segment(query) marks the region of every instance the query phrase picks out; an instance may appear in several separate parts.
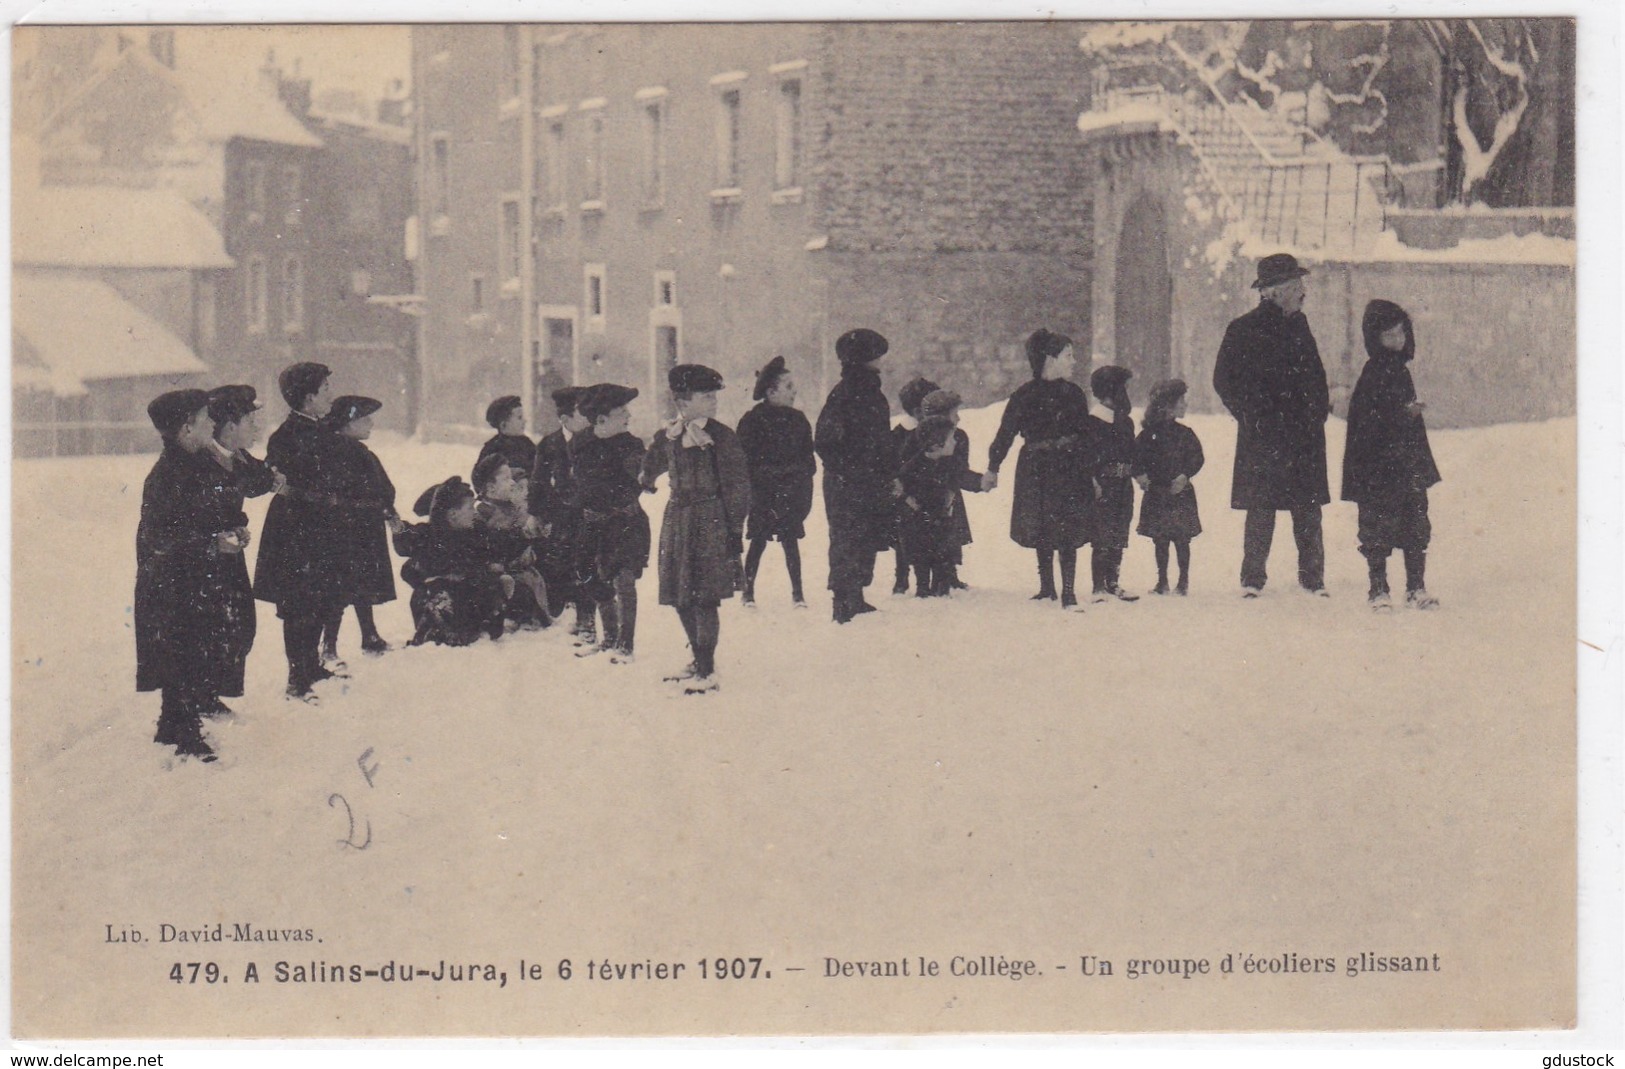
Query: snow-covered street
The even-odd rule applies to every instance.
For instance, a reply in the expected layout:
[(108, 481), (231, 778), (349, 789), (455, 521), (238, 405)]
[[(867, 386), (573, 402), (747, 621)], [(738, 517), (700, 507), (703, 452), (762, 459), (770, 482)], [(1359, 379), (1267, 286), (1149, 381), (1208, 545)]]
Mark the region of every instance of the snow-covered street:
[[(1443, 481), (1430, 495), (1435, 534), (1427, 581), (1442, 610), (1369, 612), (1352, 504), (1326, 508), (1328, 601), (1297, 592), (1289, 520), (1281, 516), (1265, 598), (1238, 597), (1242, 514), (1228, 508), (1234, 425), (1225, 417), (1191, 416), (1209, 459), (1195, 483), (1203, 511), (1189, 598), (1154, 597), (1151, 543), (1136, 535), (1124, 563), (1124, 585), (1146, 596), (1070, 614), (1035, 602), (1032, 555), (1009, 542), (1010, 481), (967, 500), (975, 538), (961, 572), (972, 588), (950, 600), (889, 597), (891, 555), (882, 555), (869, 596), (882, 610), (841, 628), (829, 621), (822, 508), (816, 502), (804, 547), (810, 610), (793, 610), (778, 546), (768, 548), (754, 610), (723, 604), (718, 695), (676, 698), (660, 677), (688, 660), (675, 613), (656, 604), (654, 566), (643, 576), (636, 664), (574, 657), (563, 627), (463, 648), (401, 648), (411, 631), (405, 587), (377, 616), (395, 652), (364, 658), (351, 615), (340, 643), (354, 678), (321, 684), (319, 709), (284, 700), (280, 622), (265, 604), (237, 719), (211, 726), (220, 764), (178, 763), (151, 740), (158, 699), (134, 693), (130, 605), (139, 492), (151, 455), (14, 462), (14, 964), (35, 1004), (14, 1007), (18, 1033), (46, 1002), (88, 1034), (140, 1034), (156, 1006), (195, 1005), (195, 1035), (252, 1018), (259, 1033), (350, 1034), (381, 995), (352, 985), (179, 988), (166, 978), (173, 961), (370, 963), (396, 959), (545, 962), (751, 954), (809, 972), (728, 991), (741, 1010), (793, 1033), (827, 1019), (922, 1030), (1022, 1029), (1139, 1020), (1165, 1028), (1247, 1028), (1268, 1000), (1276, 1027), (1469, 1027), (1546, 1022), (1573, 998), (1573, 959), (1550, 951), (1574, 914), (1575, 421), (1432, 432)], [(1258, 977), (1230, 983), (1033, 981), (1020, 994), (959, 983), (931, 1013), (895, 1016), (912, 993), (819, 980), (826, 957), (1007, 952), (1051, 966), (1090, 955), (1353, 953), (1439, 953), (1471, 997), (1432, 1001), (1428, 977)], [(535, 995), (419, 984), (389, 993), (397, 1033), (685, 1032), (687, 1003), (613, 985), (537, 988)], [(375, 439), (405, 511), (423, 487), (472, 465), (474, 448)], [(311, 931), (320, 944), (157, 945), (160, 923), (195, 929), (220, 923)], [(998, 419), (997, 406), (964, 416), (979, 469)], [(87, 971), (113, 977), (93, 990), (123, 996), (72, 1003)], [(1344, 424), (1327, 427), (1334, 497)], [(125, 924), (146, 933), (140, 947), (105, 942)], [(644, 501), (657, 526), (665, 492)], [(265, 499), (249, 511), (258, 536)]]

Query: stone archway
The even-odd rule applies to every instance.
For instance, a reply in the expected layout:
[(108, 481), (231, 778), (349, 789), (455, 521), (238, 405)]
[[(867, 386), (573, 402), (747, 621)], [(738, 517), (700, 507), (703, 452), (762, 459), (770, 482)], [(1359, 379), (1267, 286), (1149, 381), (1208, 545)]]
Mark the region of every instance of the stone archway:
[(1172, 303), (1173, 281), (1169, 267), (1167, 222), (1162, 207), (1151, 194), (1142, 194), (1132, 202), (1123, 217), (1116, 249), (1113, 352), (1117, 363), (1135, 372), (1129, 391), (1137, 404), (1143, 404), (1156, 382), (1172, 376)]

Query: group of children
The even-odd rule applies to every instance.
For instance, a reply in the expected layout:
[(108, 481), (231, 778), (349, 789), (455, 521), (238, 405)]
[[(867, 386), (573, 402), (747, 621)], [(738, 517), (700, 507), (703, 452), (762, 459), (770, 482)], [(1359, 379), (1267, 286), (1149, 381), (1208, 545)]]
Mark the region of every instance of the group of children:
[[(634, 656), (640, 578), (654, 547), (641, 499), (666, 474), (670, 488), (658, 549), (659, 603), (676, 609), (693, 661), (666, 679), (688, 695), (715, 691), (720, 602), (740, 593), (749, 606), (768, 541), (781, 542), (795, 606), (805, 607), (800, 552), (816, 469), (813, 427), (796, 405), (796, 384), (781, 356), (756, 373), (754, 401), (735, 431), (715, 419), (722, 375), (700, 364), (678, 365), (667, 377), (676, 416), (646, 444), (627, 430), (636, 389), (608, 383), (553, 392), (560, 428), (536, 443), (527, 436), (519, 397), (501, 397), (486, 412), (496, 434), (483, 446), (468, 482), (455, 475), (425, 490), (413, 507), (421, 522), (404, 523), (394, 510), (395, 487), (365, 442), (381, 402), (357, 395), (330, 399), (325, 366), (294, 364), (278, 380), (291, 412), (261, 462), (250, 455), (260, 405), (251, 386), (171, 391), (148, 406), (166, 445), (144, 486), (135, 603), (139, 689), (165, 693), (155, 741), (206, 761), (215, 758), (201, 731), (202, 719), (230, 713), (221, 698), (242, 694), (243, 665), (254, 634), (253, 597), (275, 602), (284, 621), (292, 696), (314, 701), (311, 684), (346, 672), (335, 643), (345, 607), (354, 606), (366, 653), (387, 651), (371, 608), (396, 597), (387, 537), (406, 561), (400, 574), (412, 587), (413, 643), (461, 645), (514, 630), (547, 628), (572, 607), (576, 653), (626, 665)], [(1075, 366), (1071, 339), (1039, 329), (1025, 345), (1033, 376), (1007, 403), (983, 474), (971, 469), (969, 436), (958, 427), (961, 397), (921, 377), (899, 391), (903, 418), (893, 428), (895, 593), (939, 598), (965, 586), (958, 570), (971, 535), (962, 494), (992, 490), (1017, 436), (1023, 439), (1015, 476), (1010, 536), (1037, 554), (1040, 599), (1077, 611), (1076, 551), (1090, 543), (1092, 600), (1138, 600), (1120, 585), (1121, 562), (1134, 522), (1135, 485), (1142, 491), (1137, 532), (1154, 543), (1158, 594), (1189, 592), (1190, 543), (1202, 530), (1192, 481), (1204, 465), (1202, 443), (1184, 423), (1186, 384), (1176, 378), (1156, 384), (1137, 434), (1131, 414), (1128, 369), (1107, 365), (1090, 373), (1089, 396), (1070, 379)], [(1361, 550), (1370, 564), (1372, 606), (1388, 608), (1387, 556), (1404, 551), (1411, 604), (1437, 606), (1421, 584), (1429, 528), (1426, 490), (1439, 480), (1408, 368), (1416, 345), (1409, 318), (1397, 305), (1374, 300), (1363, 323), (1369, 359), (1351, 400), (1342, 497), (1358, 503)], [(276, 492), (253, 587), (242, 555), (249, 542), (243, 499)], [(1178, 564), (1177, 582), (1169, 583), (1170, 548)]]

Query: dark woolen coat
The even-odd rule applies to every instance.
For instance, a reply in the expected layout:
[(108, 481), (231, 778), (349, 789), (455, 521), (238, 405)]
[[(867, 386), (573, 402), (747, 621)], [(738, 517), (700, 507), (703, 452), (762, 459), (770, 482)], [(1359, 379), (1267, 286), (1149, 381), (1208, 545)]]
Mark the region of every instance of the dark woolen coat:
[(1127, 465), (1131, 472), (1135, 457), (1135, 431), (1132, 417), (1125, 413), (1108, 420), (1090, 415), (1094, 478), (1101, 488), (1100, 496), (1095, 499), (1092, 523), (1091, 541), (1094, 546), (1122, 548), (1127, 546), (1134, 519), (1134, 484), (1131, 475), (1116, 476), (1108, 473), (1117, 465)]
[(954, 451), (945, 457), (933, 458), (924, 454), (941, 442), (942, 427), (927, 425), (909, 432), (904, 446), (900, 477), (906, 493), (901, 525), (901, 535), (910, 558), (924, 562), (958, 564), (961, 558), (961, 546), (971, 543), (970, 530), (965, 514), (963, 491), (980, 491), (982, 475), (969, 467), (970, 446), (968, 435), (956, 427), (952, 432)]
[(816, 465), (811, 422), (800, 410), (763, 401), (741, 416), (736, 434), (746, 460), (751, 490), (747, 534), (748, 540), (799, 539), (805, 536), (804, 522), (811, 510)]
[(396, 599), (392, 561), (389, 553), (385, 518), (394, 513), (396, 490), (376, 455), (361, 441), (338, 435), (333, 445), (331, 480), (338, 504), (334, 521), (335, 543), (330, 557), (343, 604), (379, 604)]
[(1324, 425), (1331, 411), (1325, 371), (1306, 317), (1300, 312), (1289, 316), (1271, 301), (1262, 301), (1258, 307), (1231, 322), (1217, 357), (1212, 384), (1226, 407), (1239, 422), (1231, 498), (1233, 508), (1289, 509), (1327, 504), (1329, 499)]
[(830, 392), (817, 420), (814, 448), (823, 465), (823, 492), (832, 540), (844, 538), (866, 550), (884, 550), (891, 545), (895, 521), (893, 487), (897, 472), (897, 453), (890, 432), (890, 408), (881, 388), (880, 374), (859, 364), (842, 366), (842, 378)]
[(1201, 444), (1193, 430), (1178, 422), (1166, 421), (1144, 426), (1136, 442), (1134, 458), (1134, 472), (1147, 478), (1149, 486), (1143, 496), (1137, 533), (1155, 540), (1183, 541), (1201, 534), (1197, 497), (1193, 484), (1177, 494), (1171, 492), (1171, 483), (1176, 476), (1194, 477), (1202, 468), (1205, 460)]
[(431, 523), (411, 526), (395, 537), (397, 548), (412, 552), (402, 569), (402, 577), (415, 589), (410, 601), (415, 624), (413, 645), (430, 643), (465, 646), (483, 635), (500, 636), (505, 598), (498, 574), (490, 569), (494, 550), (486, 532), (477, 528), (458, 529)]
[(705, 447), (685, 447), (662, 431), (656, 435), (645, 458), (642, 479), (645, 486), (652, 487), (661, 473), (669, 474), (670, 492), (664, 515), (658, 555), (659, 604), (685, 608), (731, 598), (735, 592), (736, 566), (743, 551), (744, 520), (753, 498), (746, 457), (734, 431), (713, 419), (703, 427), (713, 444)]
[(516, 471), (528, 475), (532, 472), (536, 461), (537, 443), (526, 435), (508, 435), (500, 432), (484, 443), (476, 460), (475, 466), (487, 456), (493, 453), (499, 453), (505, 457), (510, 467)]
[(1384, 349), (1374, 336), (1366, 337), (1368, 357), (1350, 400), (1341, 494), (1343, 500), (1367, 503), (1378, 502), (1431, 487), (1442, 479), (1432, 455), (1423, 416), (1410, 414), (1408, 407), (1417, 397), (1408, 365), (1415, 342), (1407, 329), (1407, 349), (1399, 353)]
[(647, 567), (652, 541), (650, 521), (639, 503), (643, 489), (640, 478), (645, 452), (644, 442), (627, 431), (604, 440), (588, 433), (577, 439), (575, 474), (582, 511), (582, 547), (585, 558), (591, 563), (596, 598), (603, 600), (616, 575), (627, 570), (637, 577)]
[(555, 611), (575, 596), (576, 587), (591, 570), (591, 562), (584, 558), (581, 509), (575, 474), (575, 452), (580, 444), (592, 437), (588, 431), (570, 438), (560, 429), (545, 436), (538, 444), (529, 482), (529, 512), (550, 528), (541, 548), (539, 564), (546, 580)]
[(998, 472), (1018, 434), (1024, 439), (1015, 474), (1011, 528), (1011, 539), (1026, 548), (1047, 549), (1077, 548), (1090, 540), (1094, 490), (1091, 481), (1091, 432), (1087, 398), (1082, 389), (1070, 380), (1033, 379), (1019, 387), (1008, 401), (989, 453), (988, 470)]
[(208, 477), (203, 458), (174, 445), (166, 445), (144, 483), (136, 543), (137, 569), (133, 605), (137, 660), (137, 691), (187, 686), (192, 680), (200, 630), (187, 619), (199, 603), (198, 594), (216, 535), (207, 510), (200, 505)]
[[(209, 660), (217, 695), (240, 696), (243, 692), (246, 661), (256, 635), (257, 626), (255, 605), (245, 554), (214, 554), (203, 594), (218, 615), (220, 626)], [(244, 498), (261, 496), (272, 489), (276, 477), (268, 465), (241, 449), (227, 459), (210, 450), (199, 454), (210, 462), (203, 506), (223, 528), (246, 530), (247, 518), (243, 510)]]
[(333, 558), (338, 542), (338, 512), (334, 482), (337, 433), (317, 421), (292, 412), (284, 423), (270, 436), (265, 463), (286, 476), (289, 486), (270, 503), (260, 545), (254, 579), (255, 598), (277, 604), (281, 616), (322, 612), (345, 601)]

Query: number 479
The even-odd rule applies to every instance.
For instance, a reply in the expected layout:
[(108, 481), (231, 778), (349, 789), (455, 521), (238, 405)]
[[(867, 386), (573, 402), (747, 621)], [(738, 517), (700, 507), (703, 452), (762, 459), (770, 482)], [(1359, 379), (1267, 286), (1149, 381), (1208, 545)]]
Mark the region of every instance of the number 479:
[(191, 962), (174, 964), (169, 974), (169, 979), (176, 983), (196, 984), (200, 981), (211, 984), (221, 982), (222, 978), (220, 968), (217, 963), (211, 962), (205, 963)]

